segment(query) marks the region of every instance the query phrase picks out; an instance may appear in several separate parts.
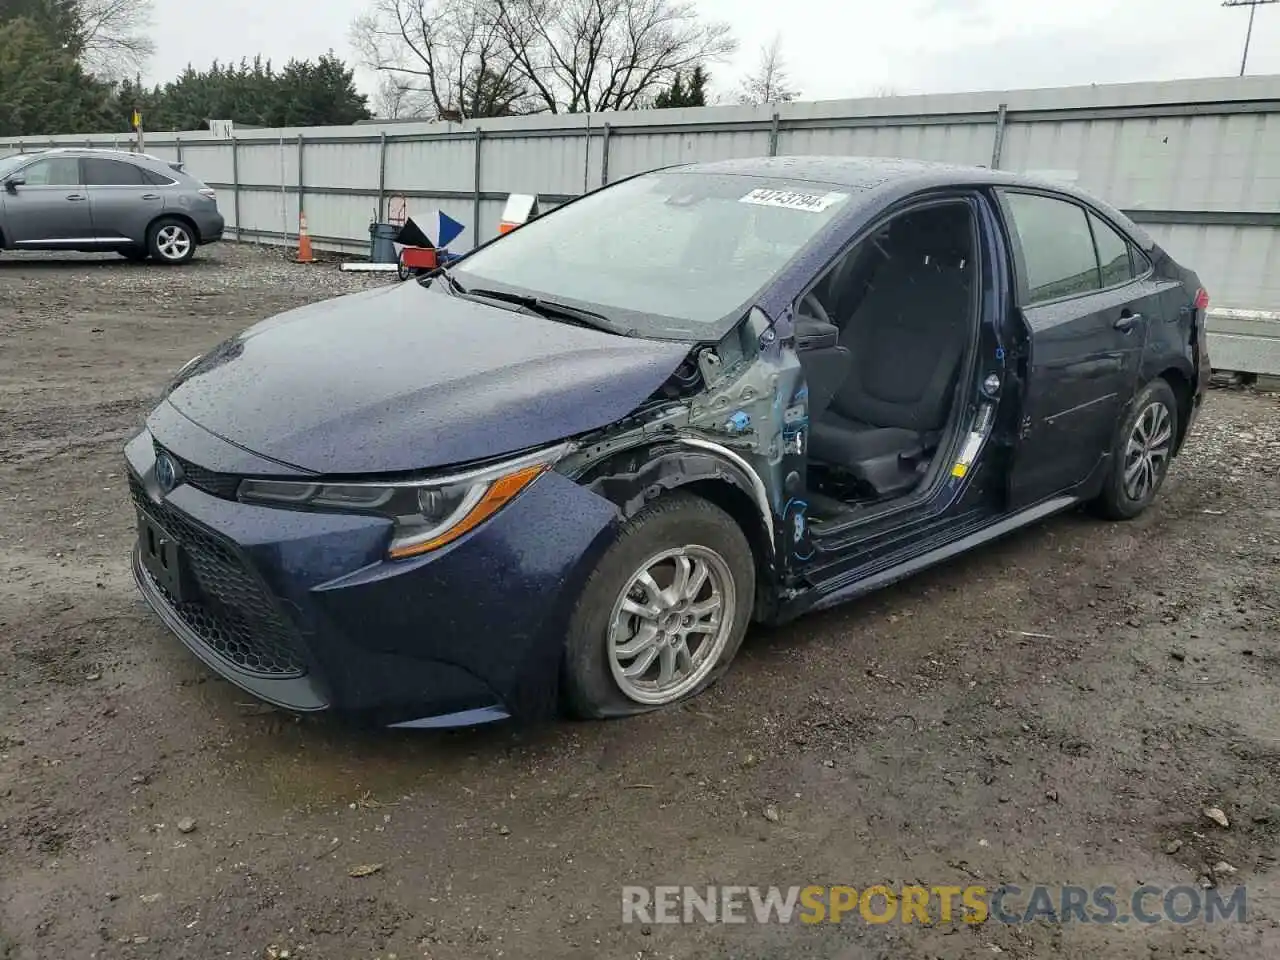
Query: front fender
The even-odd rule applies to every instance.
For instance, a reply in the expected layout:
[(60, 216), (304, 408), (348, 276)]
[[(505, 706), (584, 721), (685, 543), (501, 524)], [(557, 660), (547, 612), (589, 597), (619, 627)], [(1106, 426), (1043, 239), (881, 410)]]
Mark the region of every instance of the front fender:
[(624, 518), (634, 516), (648, 503), (667, 492), (696, 483), (717, 482), (733, 487), (749, 505), (758, 529), (746, 531), (754, 543), (767, 544), (768, 560), (772, 564), (777, 549), (775, 523), (763, 481), (745, 459), (720, 444), (698, 438), (681, 437), (611, 454), (582, 468), (575, 478), (585, 487), (617, 505)]

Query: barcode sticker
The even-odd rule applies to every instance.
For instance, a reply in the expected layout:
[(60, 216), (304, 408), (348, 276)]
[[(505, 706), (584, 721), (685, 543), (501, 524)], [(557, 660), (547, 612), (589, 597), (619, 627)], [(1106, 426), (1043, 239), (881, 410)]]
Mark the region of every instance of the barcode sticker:
[(819, 213), (847, 199), (848, 194), (837, 192), (830, 192), (823, 194), (816, 194), (774, 189), (758, 188), (741, 197), (739, 202)]

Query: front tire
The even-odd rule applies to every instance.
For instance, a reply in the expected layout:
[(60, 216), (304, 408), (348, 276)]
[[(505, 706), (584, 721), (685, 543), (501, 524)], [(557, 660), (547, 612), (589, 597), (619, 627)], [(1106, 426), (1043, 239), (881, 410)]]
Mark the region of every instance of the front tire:
[(729, 515), (707, 500), (678, 492), (654, 501), (625, 524), (592, 573), (570, 619), (563, 676), (566, 705), (579, 718), (623, 717), (675, 703), (698, 694), (725, 672), (741, 644), (749, 622), (755, 599), (755, 566), (748, 538)]
[(1103, 518), (1115, 520), (1134, 519), (1150, 506), (1162, 486), (1170, 465), (1178, 429), (1178, 405), (1172, 389), (1165, 379), (1157, 378), (1138, 391), (1126, 417), (1118, 425), (1111, 452), (1111, 464), (1102, 492), (1092, 505)]
[(190, 225), (175, 218), (162, 218), (153, 223), (148, 233), (147, 249), (152, 259), (159, 263), (170, 265), (185, 264), (193, 258), (197, 244), (194, 232)]

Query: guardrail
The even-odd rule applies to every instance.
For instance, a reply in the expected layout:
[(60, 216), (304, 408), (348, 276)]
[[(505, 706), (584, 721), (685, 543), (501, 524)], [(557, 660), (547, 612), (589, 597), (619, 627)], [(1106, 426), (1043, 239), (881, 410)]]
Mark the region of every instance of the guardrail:
[(1211, 364), (1215, 370), (1275, 376), (1280, 376), (1280, 313), (1267, 311), (1211, 308), (1208, 317), (1207, 329)]

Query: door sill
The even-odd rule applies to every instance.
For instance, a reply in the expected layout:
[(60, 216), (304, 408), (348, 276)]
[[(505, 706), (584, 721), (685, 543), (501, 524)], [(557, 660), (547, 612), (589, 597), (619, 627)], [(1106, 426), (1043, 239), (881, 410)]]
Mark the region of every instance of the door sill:
[(805, 613), (830, 607), (910, 576), (933, 565), (1076, 505), (1081, 501), (1076, 496), (1059, 496), (1017, 512), (993, 518), (968, 515), (961, 521), (920, 542), (914, 542), (894, 553), (841, 573), (825, 581), (821, 581), (786, 604), (780, 612), (779, 620), (788, 620)]

